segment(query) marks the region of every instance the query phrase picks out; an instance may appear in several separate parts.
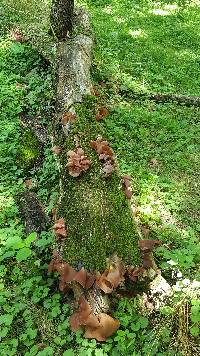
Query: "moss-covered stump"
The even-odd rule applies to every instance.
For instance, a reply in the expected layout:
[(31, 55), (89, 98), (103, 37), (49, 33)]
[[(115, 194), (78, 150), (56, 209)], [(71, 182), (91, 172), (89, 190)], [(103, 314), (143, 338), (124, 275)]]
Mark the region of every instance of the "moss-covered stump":
[(39, 157), (41, 153), (40, 148), (40, 144), (38, 139), (36, 135), (32, 129), (30, 128), (25, 128), (21, 133), (19, 146), (17, 154), (17, 163), (20, 168), (22, 168), (25, 172), (30, 170), (33, 166), (36, 161)]
[[(94, 113), (92, 113), (91, 106), (85, 103), (77, 106), (76, 110), (78, 118), (71, 126), (70, 134), (67, 139), (61, 156), (63, 193), (59, 211), (59, 216), (63, 217), (68, 227), (68, 236), (66, 240), (64, 253), (66, 261), (75, 267), (81, 264), (90, 270), (102, 270), (105, 266), (106, 258), (115, 253), (125, 262), (129, 264), (139, 264), (139, 257), (137, 244), (138, 238), (127, 199), (123, 193), (120, 178), (116, 171), (109, 178), (103, 178), (102, 171), (102, 166), (97, 155), (90, 146), (90, 141), (95, 140), (99, 134), (106, 138), (103, 131), (100, 123), (96, 122)], [(90, 169), (86, 172), (75, 178), (69, 175), (67, 166), (67, 151), (75, 149), (75, 142), (78, 139), (80, 145), (83, 149), (86, 155), (92, 162)]]

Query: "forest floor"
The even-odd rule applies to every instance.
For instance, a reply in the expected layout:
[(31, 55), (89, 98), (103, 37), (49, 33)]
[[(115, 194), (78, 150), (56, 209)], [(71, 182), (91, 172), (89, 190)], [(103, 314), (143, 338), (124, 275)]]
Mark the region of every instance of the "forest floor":
[(29, 42), (22, 44), (10, 37), (10, 29), (17, 20), (12, 16), (1, 20), (0, 57), (0, 78), (1, 130), (0, 143), (2, 168), (0, 190), (1, 209), (0, 214), (0, 341), (0, 354), (7, 356), (14, 355), (38, 356), (49, 355), (77, 356), (92, 355), (122, 355), (129, 356), (150, 355), (199, 355), (200, 315), (199, 289), (200, 275), (199, 214), (200, 206), (199, 187), (200, 156), (199, 151), (200, 116), (198, 107), (181, 105), (174, 103), (160, 103), (150, 100), (131, 99), (131, 93), (168, 93), (199, 96), (200, 66), (199, 38), (200, 34), (200, 6), (198, 1), (159, 2), (122, 0), (98, 1), (87, 0), (87, 4), (91, 17), (96, 41), (92, 73), (94, 84), (103, 106), (109, 110), (109, 115), (100, 122), (116, 155), (121, 173), (129, 174), (132, 178), (132, 203), (135, 207), (135, 216), (143, 238), (161, 239), (162, 245), (155, 250), (154, 258), (164, 277), (174, 290), (174, 296), (168, 305), (151, 313), (142, 307), (140, 298), (113, 300), (114, 315), (120, 320), (121, 326), (115, 335), (102, 344), (92, 340), (85, 340), (80, 332), (72, 333), (69, 324), (70, 308), (58, 291), (57, 280), (46, 273), (49, 260), (49, 250), (54, 242), (52, 231), (42, 233), (39, 241), (34, 233), (25, 237), (16, 202), (15, 196), (26, 189), (36, 191), (49, 216), (57, 200), (59, 192), (58, 179), (59, 173), (49, 140), (42, 145), (34, 133), (21, 127), (20, 113), (24, 112), (28, 118), (36, 117), (45, 132), (51, 132), (51, 123), (53, 92), (53, 81), (51, 67)]

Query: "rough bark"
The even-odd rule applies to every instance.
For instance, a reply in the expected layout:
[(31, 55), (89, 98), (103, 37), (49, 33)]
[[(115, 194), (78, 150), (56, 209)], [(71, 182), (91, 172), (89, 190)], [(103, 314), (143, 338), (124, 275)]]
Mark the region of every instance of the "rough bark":
[(26, 234), (29, 234), (33, 232), (37, 232), (39, 234), (47, 229), (48, 221), (48, 219), (44, 211), (44, 209), (36, 194), (27, 190), (27, 191), (18, 194), (16, 198), (22, 220), (24, 222)]
[(51, 22), (51, 29), (53, 33), (57, 38), (59, 40), (63, 40), (69, 35), (72, 33), (72, 23), (74, 7), (74, 0), (53, 0), (52, 3), (51, 14), (50, 18)]

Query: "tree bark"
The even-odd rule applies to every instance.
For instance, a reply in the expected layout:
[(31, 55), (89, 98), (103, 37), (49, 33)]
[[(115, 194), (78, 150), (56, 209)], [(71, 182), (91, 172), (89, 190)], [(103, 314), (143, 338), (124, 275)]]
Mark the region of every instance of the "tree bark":
[(73, 24), (72, 23), (74, 8), (74, 0), (53, 0), (52, 3), (51, 14), (50, 18), (51, 24), (51, 29), (53, 33), (57, 38), (59, 40), (64, 40), (67, 36), (71, 35), (72, 31)]

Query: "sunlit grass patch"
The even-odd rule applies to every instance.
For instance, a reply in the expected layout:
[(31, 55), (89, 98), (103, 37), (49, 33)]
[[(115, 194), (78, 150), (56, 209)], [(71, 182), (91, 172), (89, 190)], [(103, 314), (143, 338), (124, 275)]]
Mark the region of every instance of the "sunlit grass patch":
[[(191, 273), (195, 271), (195, 267), (198, 259), (197, 238), (199, 230), (198, 223), (200, 202), (198, 193), (199, 187), (197, 176), (200, 168), (198, 139), (200, 130), (199, 121), (199, 109), (180, 107), (170, 104), (158, 105), (148, 101), (142, 105), (136, 102), (118, 102), (114, 108), (112, 116), (104, 120), (104, 124), (113, 147), (117, 156), (121, 171), (132, 175), (134, 197), (133, 201), (137, 206), (137, 214), (142, 224), (150, 228), (152, 237), (161, 239), (164, 244), (172, 244), (175, 251), (166, 251), (162, 257), (166, 261), (172, 254), (176, 265)], [(186, 243), (191, 244), (188, 251)], [(183, 256), (181, 261), (179, 255)]]
[(199, 45), (199, 28), (200, 10), (198, 5), (193, 4), (177, 2), (166, 4), (166, 2), (143, 2), (122, 1), (118, 2), (113, 0), (109, 4), (105, 1), (101, 1), (97, 3), (93, 1), (88, 1), (88, 6), (92, 16), (92, 20), (96, 35), (95, 62), (100, 72), (103, 77), (111, 77), (113, 81), (117, 81), (129, 87), (129, 83), (125, 82), (124, 77), (129, 75), (130, 83), (135, 82), (144, 83), (143, 86), (135, 87), (135, 91), (156, 91), (198, 95), (199, 93), (199, 81), (200, 75), (199, 58), (200, 54)]

